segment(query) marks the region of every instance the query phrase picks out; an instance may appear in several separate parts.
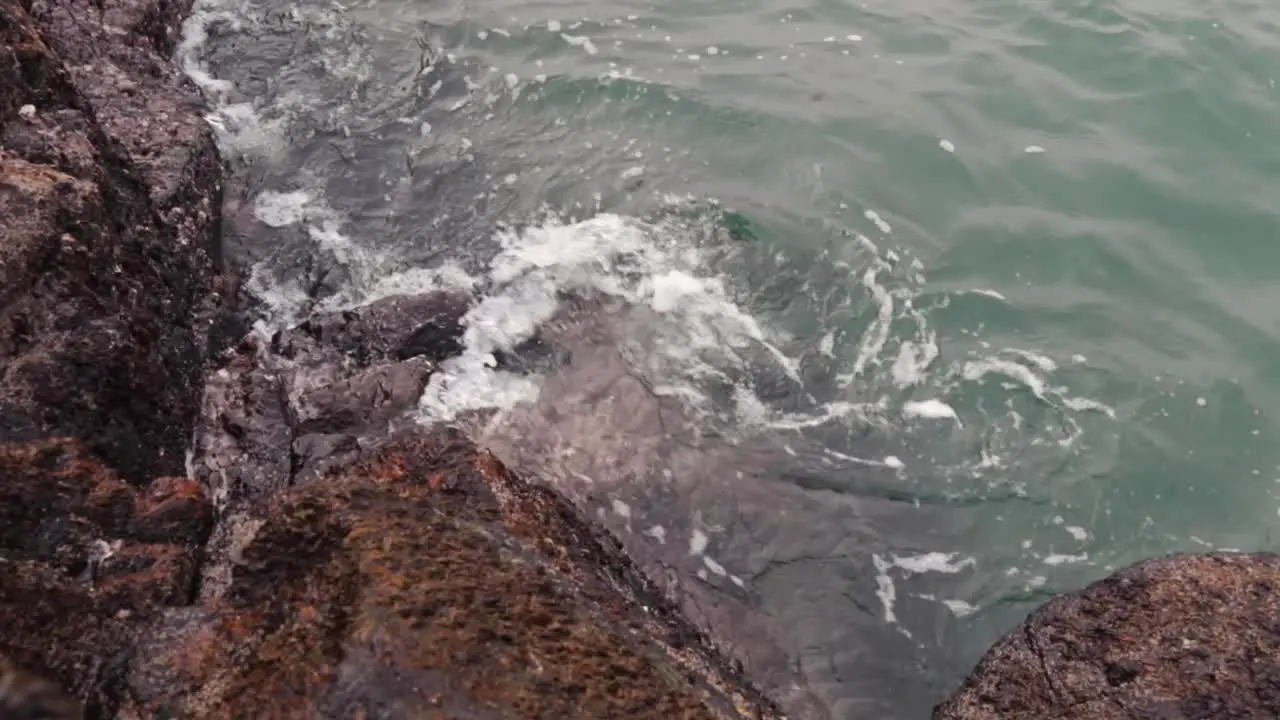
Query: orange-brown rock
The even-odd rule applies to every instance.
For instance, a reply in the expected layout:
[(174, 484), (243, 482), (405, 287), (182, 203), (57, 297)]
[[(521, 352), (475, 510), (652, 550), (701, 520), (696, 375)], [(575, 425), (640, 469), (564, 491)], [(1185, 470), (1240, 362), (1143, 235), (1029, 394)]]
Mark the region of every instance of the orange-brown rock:
[(1051, 600), (992, 648), (957, 692), (934, 711), (935, 720), (991, 720), (1009, 718), (1115, 720), (1166, 720), (1280, 718), (1280, 555), (1260, 553), (1169, 556), (1140, 563), (1080, 590)]
[(174, 614), (137, 657), (131, 687), (139, 716), (298, 718), (654, 718), (776, 718), (776, 712), (718, 657), (633, 568), (614, 540), (587, 523), (555, 492), (517, 477), (461, 436), (442, 431), (414, 431), (322, 481), (292, 489), (260, 509), (235, 552), (231, 583), (205, 606)]
[(211, 508), (202, 491), (188, 482), (163, 479), (140, 491), (124, 481), (76, 440), (57, 439), (0, 447), (0, 655), (15, 666), (39, 673), (82, 699), (90, 717), (109, 717), (114, 713), (137, 638), (163, 607), (189, 603), (194, 593), (200, 555), (212, 523)]

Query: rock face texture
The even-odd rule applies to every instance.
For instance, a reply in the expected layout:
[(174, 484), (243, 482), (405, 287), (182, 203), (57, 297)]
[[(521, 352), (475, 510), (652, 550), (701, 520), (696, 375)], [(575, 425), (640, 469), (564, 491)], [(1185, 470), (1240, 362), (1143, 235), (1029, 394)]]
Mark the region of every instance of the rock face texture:
[(190, 0), (63, 0), (41, 3), (0, 0), (0, 283), (0, 440), (21, 441), (57, 436), (76, 437), (133, 483), (179, 473), (196, 413), (218, 300), (216, 263), (221, 199), (221, 166), (212, 135), (201, 119), (199, 95), (167, 60)]
[(1080, 591), (1051, 600), (991, 649), (956, 694), (935, 709), (934, 720), (972, 720), (1002, 718), (1088, 718), (1092, 720), (1271, 718), (1280, 716), (1280, 558), (1271, 554), (1214, 554), (1201, 556), (1172, 556), (1138, 563)]
[(167, 607), (190, 602), (214, 511), (200, 486), (179, 476), (198, 410), (219, 307), (217, 254), (222, 171), (212, 136), (200, 118), (200, 97), (166, 60), (188, 3), (153, 0), (27, 2), (0, 0), (0, 716), (7, 718), (105, 717), (115, 713), (139, 630)]
[(242, 521), (230, 582), (219, 596), (185, 612), (174, 613), (151, 647), (137, 656), (132, 685), (140, 716), (234, 717), (250, 706), (257, 717), (547, 718), (713, 718), (774, 716), (765, 704), (722, 668), (631, 566), (613, 540), (582, 521), (565, 501), (546, 488), (520, 480), (457, 433), (415, 430), (320, 481), (290, 489)]
[[(212, 508), (198, 484), (180, 478), (162, 478), (141, 489), (128, 483), (75, 440), (58, 439), (0, 447), (0, 604), (0, 666), (7, 662), (42, 673), (82, 700), (91, 717), (110, 717), (118, 705), (136, 640), (164, 608), (189, 603), (195, 588), (201, 546), (213, 521)], [(41, 698), (49, 694), (37, 684), (22, 684)]]

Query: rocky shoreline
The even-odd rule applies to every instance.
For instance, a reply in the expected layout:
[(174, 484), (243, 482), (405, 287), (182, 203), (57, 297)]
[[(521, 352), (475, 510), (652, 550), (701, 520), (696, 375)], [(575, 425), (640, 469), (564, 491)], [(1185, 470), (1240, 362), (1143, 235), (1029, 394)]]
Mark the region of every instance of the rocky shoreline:
[(634, 567), (615, 540), (551, 490), (517, 477), (463, 436), (393, 422), (416, 399), (442, 353), (456, 352), (457, 321), (466, 298), (407, 298), (310, 322), (270, 339), (235, 332), (234, 273), (221, 262), (222, 166), (196, 90), (169, 60), (190, 0), (127, 0), (96, 2), (0, 0), (0, 395), (0, 716), (7, 718), (135, 717), (768, 718), (781, 715)]
[[(197, 90), (169, 61), (192, 0), (0, 0), (0, 718), (306, 717), (541, 718), (781, 718), (783, 712), (682, 612), (678, 601), (639, 571), (617, 540), (555, 491), (517, 475), (457, 431), (421, 428), (404, 420), (440, 361), (458, 352), (459, 320), (471, 299), (446, 293), (389, 298), (354, 311), (322, 315), (270, 337), (240, 332), (235, 273), (220, 253), (223, 168)], [(1214, 555), (1151, 560), (1045, 606), (992, 649), (957, 693), (934, 711), (938, 719), (1275, 717), (1280, 710), (1280, 561), (1269, 555)]]

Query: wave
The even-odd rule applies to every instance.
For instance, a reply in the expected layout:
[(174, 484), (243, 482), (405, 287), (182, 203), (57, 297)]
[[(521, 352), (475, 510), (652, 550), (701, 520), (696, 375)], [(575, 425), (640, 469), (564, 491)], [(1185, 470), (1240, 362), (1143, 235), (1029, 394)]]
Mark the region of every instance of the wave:
[[(208, 118), (228, 154), (252, 167), (238, 223), (252, 267), (248, 288), (262, 303), (257, 329), (265, 335), (319, 312), (355, 308), (388, 296), (450, 289), (475, 298), (464, 319), (463, 351), (434, 373), (417, 407), (420, 421), (466, 424), (517, 467), (541, 473), (600, 516), (653, 569), (665, 566), (776, 617), (772, 638), (794, 657), (814, 659), (822, 649), (887, 633), (897, 653), (916, 654), (928, 625), (920, 603), (955, 618), (979, 613), (987, 598), (970, 578), (988, 559), (956, 548), (967, 520), (949, 510), (995, 499), (1035, 499), (1027, 478), (1067, 457), (1096, 420), (1109, 421), (1115, 411), (1073, 388), (1073, 371), (1088, 361), (985, 339), (980, 324), (960, 333), (938, 318), (965, 309), (1010, 305), (1007, 297), (983, 288), (938, 290), (928, 282), (926, 262), (893, 234), (904, 225), (868, 207), (858, 216), (755, 232), (756, 214), (706, 197), (654, 196), (641, 210), (593, 191), (588, 201), (530, 208), (505, 198), (518, 191), (519, 172), (494, 157), (511, 149), (478, 128), (519, 120), (502, 113), (549, 83), (484, 69), (459, 47), (423, 48), (419, 66), (380, 77), (358, 24), (329, 7), (282, 10), (225, 0), (201, 0), (188, 23), (179, 58), (214, 106)], [(207, 56), (238, 37), (298, 34), (303, 24), (322, 39), (278, 61), (299, 86), (250, 88), (251, 77), (219, 78)], [(1091, 562), (1075, 520), (1063, 522), (1064, 545), (1044, 551), (1025, 547), (1027, 584), (1060, 565)], [(839, 697), (839, 676), (865, 669), (867, 658), (849, 658), (840, 670), (811, 670), (810, 680)], [(525, 354), (532, 345), (547, 348), (551, 359), (512, 367), (499, 359)], [(367, 159), (344, 143), (351, 135), (376, 148)], [(314, 158), (331, 139), (340, 146), (327, 165)], [(315, 64), (330, 73), (324, 81), (299, 78)], [(411, 76), (398, 96), (385, 86)], [(587, 42), (563, 39), (585, 53)]]

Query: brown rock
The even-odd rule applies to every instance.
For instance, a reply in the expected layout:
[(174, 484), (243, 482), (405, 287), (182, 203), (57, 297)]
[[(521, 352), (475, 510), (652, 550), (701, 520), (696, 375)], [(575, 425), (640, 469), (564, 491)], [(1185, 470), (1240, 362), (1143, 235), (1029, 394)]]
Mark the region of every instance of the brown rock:
[(1280, 555), (1262, 554), (1176, 555), (1138, 563), (1080, 591), (1051, 600), (991, 649), (952, 698), (935, 708), (935, 720), (972, 720), (1002, 718), (1088, 718), (1092, 720), (1272, 718), (1280, 716)]
[(191, 2), (163, 0), (56, 0), (29, 6), (18, 0), (0, 0), (0, 307), (0, 441), (31, 440), (59, 436), (79, 437), (133, 483), (180, 471), (198, 407), (217, 299), (213, 292), (221, 199), (221, 167), (211, 133), (201, 118), (199, 94), (167, 60), (179, 21)]
[(163, 606), (190, 603), (214, 513), (201, 487), (189, 481), (151, 478), (180, 472), (199, 404), (215, 315), (221, 168), (211, 133), (201, 119), (199, 95), (167, 61), (179, 22), (191, 4), (182, 0), (56, 0), (40, 3), (0, 1), (0, 718), (73, 718), (115, 716), (134, 644)]
[(206, 539), (213, 522), (213, 509), (199, 484), (187, 478), (162, 478), (152, 483), (148, 490), (139, 500), (139, 506), (129, 529), (133, 536), (143, 541), (198, 545)]
[(0, 652), (17, 665), (47, 676), (84, 699), (90, 717), (110, 716), (118, 704), (123, 675), (137, 639), (161, 607), (191, 602), (202, 544), (208, 534), (211, 509), (201, 490), (189, 483), (163, 479), (144, 491), (136, 490), (74, 440), (51, 440), (27, 444), (0, 446)]
[(519, 479), (462, 437), (445, 431), (419, 431), (320, 482), (291, 490), (263, 508), (251, 536), (240, 549), (229, 587), (205, 608), (178, 613), (137, 658), (131, 690), (142, 716), (163, 711), (180, 717), (345, 718), (662, 718), (778, 717), (771, 707), (731, 671), (633, 568), (615, 542), (585, 522), (555, 492)]
[(162, 607), (191, 601), (213, 512), (201, 488), (184, 480), (161, 480), (140, 491), (150, 478), (179, 471), (195, 419), (210, 343), (221, 192), (220, 165), (211, 134), (201, 121), (199, 96), (166, 60), (184, 5), (166, 0), (109, 0), (107, 4), (60, 0), (35, 5), (0, 0), (0, 340), (0, 657), (0, 717), (80, 717), (79, 705), (62, 692), (78, 697), (88, 717), (114, 716), (134, 643)]

